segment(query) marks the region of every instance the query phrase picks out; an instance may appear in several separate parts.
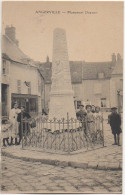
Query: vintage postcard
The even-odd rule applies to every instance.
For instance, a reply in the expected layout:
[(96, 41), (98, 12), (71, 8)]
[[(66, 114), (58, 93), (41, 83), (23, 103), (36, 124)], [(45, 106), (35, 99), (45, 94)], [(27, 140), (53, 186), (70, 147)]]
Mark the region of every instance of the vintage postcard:
[(1, 103), (2, 107), (1, 112), (1, 193), (56, 193), (121, 194), (123, 193), (122, 168), (123, 160), (122, 158), (123, 134), (123, 29), (124, 1), (55, 1), (2, 1), (2, 25), (1, 78)]

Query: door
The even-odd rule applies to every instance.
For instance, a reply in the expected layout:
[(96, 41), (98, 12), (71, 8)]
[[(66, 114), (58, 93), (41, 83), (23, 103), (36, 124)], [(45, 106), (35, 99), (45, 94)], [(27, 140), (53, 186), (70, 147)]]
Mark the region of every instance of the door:
[(8, 114), (7, 109), (7, 102), (8, 104), (7, 99), (7, 94), (8, 86), (6, 84), (2, 84), (2, 116), (7, 116), (7, 112)]

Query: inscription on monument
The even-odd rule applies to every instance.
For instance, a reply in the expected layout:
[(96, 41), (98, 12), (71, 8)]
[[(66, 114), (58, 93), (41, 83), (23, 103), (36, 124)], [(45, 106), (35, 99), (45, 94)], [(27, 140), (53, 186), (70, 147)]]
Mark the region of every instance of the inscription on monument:
[(66, 35), (65, 30), (57, 28), (57, 29), (54, 30), (53, 41), (53, 52), (52, 71), (52, 81), (50, 98), (49, 113), (49, 119), (51, 119), (54, 117), (58, 119), (65, 118), (66, 120), (67, 116), (67, 113), (69, 113), (69, 116), (75, 119), (76, 117), (76, 115), (74, 105), (73, 94), (74, 94), (72, 89), (71, 80), (70, 70), (68, 56), (67, 44), (66, 39)]

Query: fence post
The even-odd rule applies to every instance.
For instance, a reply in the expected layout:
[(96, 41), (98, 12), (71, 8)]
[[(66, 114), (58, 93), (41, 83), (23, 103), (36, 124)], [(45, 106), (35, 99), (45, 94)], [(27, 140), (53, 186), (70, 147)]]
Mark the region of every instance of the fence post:
[(65, 135), (64, 124), (64, 120), (66, 119), (62, 118), (63, 130), (63, 134), (64, 146), (64, 152), (65, 150)]
[(21, 125), (20, 123), (21, 127), (21, 132), (22, 144), (22, 150), (24, 148), (23, 141), (23, 112), (21, 110)]
[(103, 115), (103, 111), (102, 113), (102, 128), (103, 140), (103, 148), (104, 146), (104, 131), (103, 120), (104, 122)]
[[(85, 118), (85, 128), (86, 128), (86, 142), (87, 142), (87, 150), (88, 150), (89, 144), (88, 141), (90, 141), (90, 136), (88, 131), (88, 121), (87, 121), (87, 118)], [(89, 140), (88, 140), (89, 139)]]
[(68, 136), (68, 154), (70, 154), (70, 148), (69, 135), (69, 114), (67, 112), (67, 124)]

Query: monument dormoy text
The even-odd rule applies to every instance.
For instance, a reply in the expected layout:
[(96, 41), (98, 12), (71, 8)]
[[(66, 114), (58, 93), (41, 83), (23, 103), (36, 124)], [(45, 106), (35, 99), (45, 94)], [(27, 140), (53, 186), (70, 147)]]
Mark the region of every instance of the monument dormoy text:
[(91, 15), (98, 14), (98, 12), (96, 11), (66, 11), (52, 10), (36, 10), (36, 12), (34, 13), (39, 14), (51, 14), (49, 15), (54, 14), (58, 14), (56, 15), (61, 14), (71, 14), (80, 15), (84, 14), (87, 15), (87, 14)]

